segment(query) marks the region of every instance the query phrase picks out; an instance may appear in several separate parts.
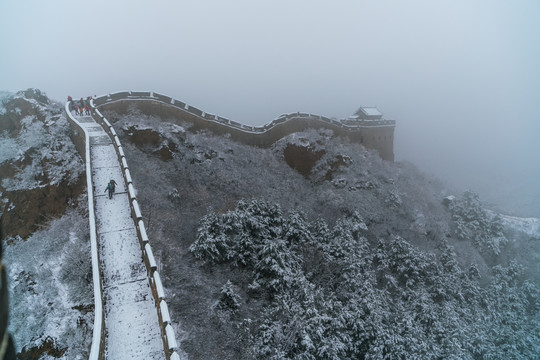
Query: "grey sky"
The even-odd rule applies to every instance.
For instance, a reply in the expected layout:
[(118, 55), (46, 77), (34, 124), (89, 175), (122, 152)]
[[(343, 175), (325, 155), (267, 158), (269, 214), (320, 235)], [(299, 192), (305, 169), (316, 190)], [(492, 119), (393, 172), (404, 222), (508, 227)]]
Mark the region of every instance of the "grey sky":
[[(514, 207), (531, 207), (540, 201), (540, 144), (540, 2), (536, 0), (507, 0), (315, 1), (95, 1), (91, 2), (2, 0), (0, 4), (0, 89), (15, 91), (36, 86), (53, 98), (64, 101), (67, 95), (82, 96), (125, 90), (152, 90), (167, 94), (207, 111), (248, 124), (264, 124), (284, 112), (303, 111), (341, 118), (350, 115), (361, 105), (378, 106), (385, 116), (397, 121), (395, 148), (396, 159), (411, 161), (426, 172), (435, 174), (462, 188), (472, 188), (489, 200), (522, 199)], [(539, 206), (533, 215), (540, 216)]]

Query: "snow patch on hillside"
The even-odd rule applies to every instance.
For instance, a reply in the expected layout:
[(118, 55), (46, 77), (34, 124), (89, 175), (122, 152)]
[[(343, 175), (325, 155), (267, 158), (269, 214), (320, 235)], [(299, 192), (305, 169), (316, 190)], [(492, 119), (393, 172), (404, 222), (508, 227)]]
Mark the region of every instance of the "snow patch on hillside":
[(501, 220), (504, 226), (511, 228), (536, 239), (540, 239), (540, 219), (536, 218), (524, 218), (512, 216), (505, 215), (501, 215)]
[(92, 290), (88, 223), (85, 215), (72, 209), (61, 218), (53, 221), (44, 229), (35, 233), (26, 240), (10, 239), (4, 244), (4, 262), (9, 272), (10, 317), (9, 330), (14, 336), (17, 352), (41, 346), (48, 338), (53, 338), (58, 349), (67, 349), (61, 359), (87, 358), (93, 324), (93, 299)]

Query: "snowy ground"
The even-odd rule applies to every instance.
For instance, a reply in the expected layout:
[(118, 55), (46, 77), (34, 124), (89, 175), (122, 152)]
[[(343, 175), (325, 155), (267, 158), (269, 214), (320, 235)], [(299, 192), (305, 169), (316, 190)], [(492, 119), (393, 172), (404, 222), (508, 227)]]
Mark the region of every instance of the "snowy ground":
[[(157, 314), (143, 261), (134, 223), (131, 217), (129, 198), (122, 179), (121, 170), (113, 144), (101, 127), (88, 116), (77, 119), (88, 129), (90, 136), (93, 180), (94, 184), (94, 200), (96, 212), (96, 222), (103, 280), (105, 322), (107, 331), (106, 346), (106, 357), (110, 359), (162, 359), (165, 355), (161, 338)], [(113, 199), (109, 199), (104, 192), (106, 185), (113, 178), (118, 185)]]
[(540, 238), (540, 219), (536, 218), (525, 218), (505, 215), (501, 215), (501, 219), (503, 223), (506, 227), (510, 227), (514, 229), (530, 236), (531, 237)]
[[(3, 259), (8, 271), (9, 299), (9, 330), (13, 336), (18, 355), (20, 359), (39, 358), (78, 359), (88, 358), (94, 317), (87, 208), (86, 194), (80, 195), (78, 182), (84, 169), (82, 161), (69, 137), (69, 127), (60, 103), (49, 102), (39, 91), (29, 91), (13, 94), (0, 91), (0, 115), (6, 115), (1, 119), (21, 127), (16, 131), (0, 131), (0, 216), (3, 220), (0, 226), (5, 232), (10, 227), (12, 236), (3, 238)], [(36, 209), (48, 209), (37, 214), (31, 214)], [(16, 224), (10, 223), (9, 218), (18, 219)], [(62, 195), (61, 200), (54, 195)]]
[(52, 341), (56, 349), (64, 354), (59, 359), (87, 359), (91, 340), (93, 316), (90, 254), (88, 222), (86, 217), (75, 209), (70, 209), (60, 218), (54, 220), (41, 230), (36, 232), (26, 240), (18, 240), (4, 248), (4, 262), (8, 268), (10, 295), (10, 316), (9, 331), (13, 334), (17, 352), (36, 350), (46, 342)]

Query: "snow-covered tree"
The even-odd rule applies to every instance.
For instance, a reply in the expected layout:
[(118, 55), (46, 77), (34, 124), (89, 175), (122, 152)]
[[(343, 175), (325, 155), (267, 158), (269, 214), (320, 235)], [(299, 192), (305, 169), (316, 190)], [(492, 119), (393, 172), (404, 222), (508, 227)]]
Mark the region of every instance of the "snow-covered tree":
[(508, 241), (503, 232), (500, 216), (490, 216), (482, 207), (478, 195), (470, 191), (466, 191), (462, 197), (451, 202), (450, 207), (455, 225), (456, 236), (460, 239), (470, 241), (482, 251), (485, 251), (492, 255), (498, 256), (501, 252), (501, 247), (505, 245)]
[[(372, 244), (366, 239), (371, 233), (358, 212), (339, 218), (332, 229), (321, 219), (311, 223), (294, 211), (288, 219), (277, 206), (262, 200), (240, 201), (235, 210), (219, 215), (212, 213), (201, 219), (197, 241), (192, 246), (193, 253), (212, 262), (228, 261), (251, 271), (251, 289), (262, 288), (271, 291), (272, 299), (257, 318), (251, 320), (249, 330), (250, 353), (256, 358), (323, 359), (484, 358), (510, 358), (533, 354), (540, 337), (538, 331), (538, 288), (520, 279), (520, 266), (496, 267), (493, 282), (487, 287), (480, 287), (478, 268), (462, 269), (451, 247), (443, 241), (437, 254), (422, 251), (403, 238), (392, 234)], [(216, 237), (225, 245), (223, 252), (228, 256), (215, 256), (216, 251), (205, 251), (214, 246)], [(466, 205), (463, 210), (476, 219), (475, 210)], [(316, 263), (313, 259), (314, 254), (318, 255)]]

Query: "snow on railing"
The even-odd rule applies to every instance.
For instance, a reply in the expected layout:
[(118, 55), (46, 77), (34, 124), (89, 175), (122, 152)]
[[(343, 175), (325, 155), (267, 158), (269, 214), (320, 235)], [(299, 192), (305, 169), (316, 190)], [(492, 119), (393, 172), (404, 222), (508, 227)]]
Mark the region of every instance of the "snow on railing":
[(130, 91), (122, 91), (97, 97), (94, 101), (95, 106), (97, 107), (106, 103), (125, 100), (151, 100), (160, 102), (182, 110), (207, 121), (227, 125), (240, 131), (252, 133), (263, 133), (272, 129), (277, 125), (299, 118), (326, 123), (342, 128), (351, 130), (361, 128), (389, 126), (395, 126), (395, 120), (360, 120), (352, 121), (348, 119), (342, 120), (330, 119), (320, 115), (296, 112), (296, 113), (283, 114), (269, 123), (262, 126), (247, 126), (216, 115), (210, 114), (190, 105), (162, 94), (154, 92)]
[(66, 114), (69, 122), (72, 127), (73, 135), (77, 148), (81, 155), (85, 160), (87, 184), (89, 217), (91, 246), (92, 272), (93, 277), (94, 299), (94, 324), (92, 341), (89, 358), (91, 360), (96, 360), (104, 358), (104, 350), (105, 330), (102, 291), (101, 276), (99, 264), (99, 256), (97, 242), (97, 235), (93, 197), (93, 183), (91, 167), (90, 144), (88, 132), (85, 129), (73, 116), (70, 110), (70, 102), (67, 102), (65, 106)]
[(177, 352), (178, 347), (173, 328), (172, 328), (167, 304), (164, 299), (165, 295), (160, 275), (157, 270), (157, 265), (151, 248), (146, 230), (136, 196), (136, 191), (130, 173), (126, 158), (118, 136), (112, 125), (107, 120), (96, 107), (95, 100), (112, 101), (126, 96), (159, 97), (164, 101), (172, 102), (172, 99), (156, 93), (148, 92), (135, 92), (128, 91), (124, 92), (109, 94), (90, 101), (93, 116), (96, 121), (103, 126), (112, 140), (117, 153), (118, 160), (121, 165), (125, 185), (128, 190), (129, 201), (133, 220), (135, 224), (144, 262), (148, 273), (150, 286), (154, 297), (156, 309), (158, 316), (163, 344), (167, 360), (179, 360), (180, 358)]
[[(367, 148), (376, 149), (383, 159), (393, 161), (393, 133), (395, 126), (395, 120), (374, 120), (348, 119), (338, 120), (314, 114), (297, 112), (295, 113), (283, 114), (263, 126), (254, 126), (244, 125), (226, 118), (205, 112), (195, 107), (165, 95), (156, 92), (142, 91), (123, 91), (95, 97), (94, 102), (95, 108), (126, 101), (138, 101), (146, 102), (152, 106), (159, 106), (156, 111), (171, 115), (167, 108), (173, 109), (190, 115), (192, 121), (199, 126), (214, 130), (218, 133), (228, 132), (233, 138), (246, 144), (266, 147), (283, 137), (295, 132), (302, 131), (309, 127), (332, 129), (337, 135), (347, 137), (353, 141), (360, 143)], [(381, 132), (389, 141), (375, 141), (380, 138)], [(98, 116), (102, 117), (98, 111)]]

